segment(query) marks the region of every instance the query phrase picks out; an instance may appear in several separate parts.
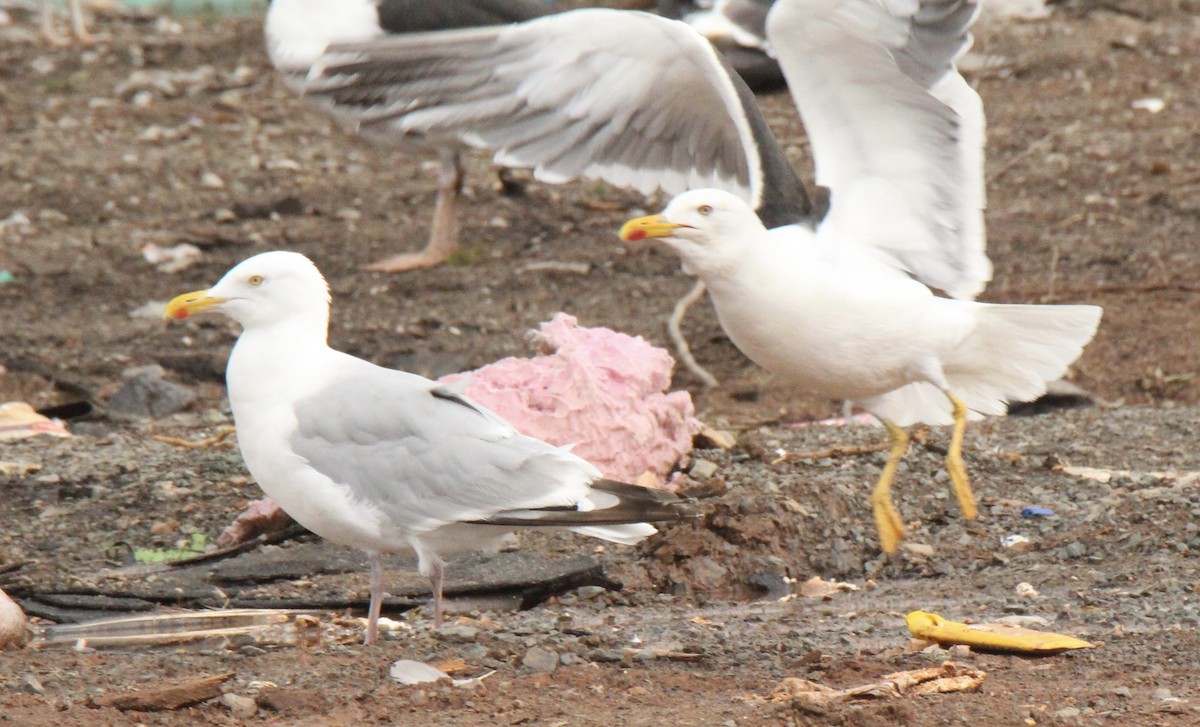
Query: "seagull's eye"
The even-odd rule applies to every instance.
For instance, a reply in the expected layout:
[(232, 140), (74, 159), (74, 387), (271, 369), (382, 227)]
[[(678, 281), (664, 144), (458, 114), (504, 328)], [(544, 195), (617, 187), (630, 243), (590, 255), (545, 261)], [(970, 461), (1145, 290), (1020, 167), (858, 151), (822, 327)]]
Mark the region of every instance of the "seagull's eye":
[(702, 204), (697, 209), (700, 215), (704, 216), (708, 216), (713, 210), (712, 206), (707, 204)]
[(255, 274), (250, 276), (247, 281), (250, 285), (256, 287), (262, 284), (264, 280), (263, 276)]

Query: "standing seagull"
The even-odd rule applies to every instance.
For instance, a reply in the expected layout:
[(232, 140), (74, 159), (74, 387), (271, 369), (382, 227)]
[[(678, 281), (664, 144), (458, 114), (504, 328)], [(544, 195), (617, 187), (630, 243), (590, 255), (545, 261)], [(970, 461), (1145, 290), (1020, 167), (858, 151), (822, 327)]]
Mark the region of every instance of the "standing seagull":
[(671, 493), (604, 480), (597, 468), (565, 449), (520, 434), (501, 418), (445, 386), (410, 373), (383, 368), (328, 347), (327, 342), (330, 296), (327, 284), (313, 263), (298, 253), (276, 251), (253, 256), (231, 269), (212, 289), (177, 296), (166, 308), (165, 318), (180, 319), (209, 310), (220, 311), (244, 327), (231, 354), (227, 371), (228, 392), (243, 458), (260, 487), (299, 523), (330, 541), (366, 550), (369, 558), (371, 599), (365, 643), (374, 645), (384, 591), (383, 554), (409, 549), (417, 552), (419, 572), (431, 578), (436, 625), (442, 624), (443, 555), (495, 547), (505, 534), (522, 527), (559, 527), (617, 543), (634, 544), (657, 530), (646, 522), (681, 520), (692, 515), (683, 501)]
[[(952, 65), (969, 38), (965, 32), (977, 9), (970, 0), (935, 0), (887, 5), (869, 0), (779, 0), (768, 18), (768, 31), (812, 142), (818, 182), (830, 188), (831, 206), (826, 217), (768, 230), (740, 198), (718, 190), (695, 190), (676, 197), (662, 214), (628, 221), (621, 231), (623, 240), (660, 238), (680, 255), (684, 270), (706, 283), (726, 334), (754, 362), (807, 389), (858, 403), (883, 421), (891, 437), (891, 454), (870, 499), (884, 551), (893, 553), (905, 530), (889, 493), (895, 470), (907, 448), (907, 424), (954, 424), (945, 465), (965, 516), (974, 519), (977, 510), (960, 451), (967, 418), (1006, 412), (1006, 401), (1028, 401), (1044, 392), (1046, 382), (1060, 377), (1095, 333), (1102, 311), (1094, 306), (993, 305), (970, 301), (991, 275), (983, 244), (980, 145), (969, 138), (982, 130), (982, 106)], [(937, 297), (932, 286), (959, 299)]]
[[(266, 46), (273, 64), (293, 90), (304, 93), (306, 76), (328, 47), (353, 42), (372, 42), (409, 33), (512, 23), (531, 19), (546, 14), (544, 5), (533, 0), (272, 0), (265, 22)], [(456, 207), (462, 184), (462, 170), (458, 142), (451, 137), (440, 137), (435, 134), (396, 134), (387, 129), (363, 127), (359, 131), (373, 140), (394, 144), (410, 151), (436, 152), (440, 160), (439, 188), (428, 243), (421, 252), (399, 254), (366, 266), (367, 271), (394, 272), (435, 266), (446, 261), (459, 246)]]

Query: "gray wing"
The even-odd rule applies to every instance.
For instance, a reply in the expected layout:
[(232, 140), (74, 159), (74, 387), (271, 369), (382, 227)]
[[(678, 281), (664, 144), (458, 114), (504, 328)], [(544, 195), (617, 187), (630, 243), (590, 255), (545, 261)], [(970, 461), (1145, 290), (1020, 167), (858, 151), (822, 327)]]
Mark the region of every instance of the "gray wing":
[(347, 357), (346, 373), (316, 394), (295, 404), (297, 428), (288, 441), (294, 453), (331, 480), (349, 488), (355, 497), (380, 509), (394, 526), (410, 532), (424, 532), (448, 523), (485, 520), (505, 511), (576, 506), (587, 498), (589, 482), (601, 476), (593, 466), (568, 451), (520, 434), (495, 414), (423, 377), (386, 369)]
[(768, 18), (768, 37), (781, 65), (812, 142), (818, 184), (831, 188), (831, 207), (827, 220), (834, 225), (841, 243), (865, 245), (888, 254), (897, 267), (956, 297), (971, 298), (983, 289), (992, 272), (985, 251), (983, 220), (983, 114), (980, 99), (957, 72), (953, 62), (971, 43), (968, 28), (978, 9), (973, 0), (778, 0)]
[(643, 13), (602, 10), (579, 10), (503, 27), (385, 38), (333, 46), (312, 68), (305, 89), (364, 132), (404, 134), (451, 135), (470, 145), (494, 150), (497, 164), (532, 168), (538, 178), (555, 183), (586, 176), (648, 193), (660, 188), (673, 194), (697, 187), (715, 187), (735, 193), (757, 208), (771, 194), (774, 204), (791, 207), (792, 222), (808, 213), (808, 200), (748, 91), (708, 42), (684, 24)]

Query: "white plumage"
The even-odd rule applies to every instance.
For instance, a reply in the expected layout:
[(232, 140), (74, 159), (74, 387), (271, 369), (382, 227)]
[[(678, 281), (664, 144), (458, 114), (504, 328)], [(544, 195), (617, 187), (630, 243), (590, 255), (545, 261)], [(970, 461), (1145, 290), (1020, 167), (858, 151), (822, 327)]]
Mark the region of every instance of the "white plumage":
[(743, 199), (719, 190), (696, 190), (677, 196), (661, 215), (630, 220), (620, 232), (624, 239), (661, 238), (680, 255), (685, 270), (707, 286), (726, 334), (756, 363), (807, 389), (858, 403), (886, 423), (893, 449), (871, 499), (884, 550), (892, 552), (905, 531), (890, 496), (891, 479), (908, 443), (903, 427), (913, 423), (954, 424), (946, 465), (966, 518), (975, 518), (976, 508), (960, 453), (966, 419), (1006, 412), (1007, 402), (1035, 399), (1049, 381), (1061, 377), (1096, 331), (1102, 312), (1094, 306), (991, 305), (972, 301), (992, 276), (984, 239), (982, 157), (984, 117), (980, 100), (953, 66), (970, 41), (967, 30), (979, 7), (970, 0), (778, 0), (768, 17), (767, 30), (812, 142), (817, 182), (830, 188), (831, 206), (825, 218), (768, 229)]
[(687, 515), (674, 495), (603, 480), (597, 469), (569, 451), (520, 434), (501, 418), (449, 389), (420, 376), (383, 368), (328, 347), (326, 340), (330, 299), (326, 283), (314, 265), (298, 253), (272, 252), (255, 256), (234, 267), (212, 289), (179, 296), (167, 306), (167, 318), (180, 318), (215, 308), (244, 326), (230, 358), (226, 379), (243, 458), (260, 487), (299, 523), (329, 540), (368, 551), (371, 564), (371, 605), (367, 641), (372, 644), (384, 589), (381, 555), (405, 549), (416, 551), (421, 572), (433, 579), (436, 623), (441, 621), (442, 555), (493, 547), (504, 534), (524, 525), (561, 527), (627, 545), (656, 532), (645, 520), (675, 520)]

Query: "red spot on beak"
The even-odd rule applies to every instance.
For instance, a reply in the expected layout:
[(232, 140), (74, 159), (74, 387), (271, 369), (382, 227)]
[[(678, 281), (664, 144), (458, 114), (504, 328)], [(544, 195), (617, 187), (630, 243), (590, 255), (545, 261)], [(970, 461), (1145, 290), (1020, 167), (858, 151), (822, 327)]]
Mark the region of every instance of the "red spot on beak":
[(173, 313), (173, 318), (179, 320), (187, 318), (190, 315), (188, 310), (184, 308), (180, 308)]
[(646, 238), (646, 234), (644, 230), (639, 229), (635, 229), (628, 232), (626, 236), (628, 241), (638, 241), (642, 240)]

